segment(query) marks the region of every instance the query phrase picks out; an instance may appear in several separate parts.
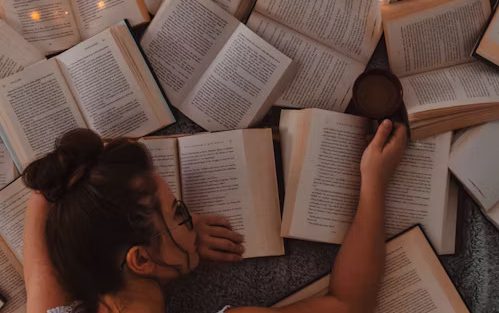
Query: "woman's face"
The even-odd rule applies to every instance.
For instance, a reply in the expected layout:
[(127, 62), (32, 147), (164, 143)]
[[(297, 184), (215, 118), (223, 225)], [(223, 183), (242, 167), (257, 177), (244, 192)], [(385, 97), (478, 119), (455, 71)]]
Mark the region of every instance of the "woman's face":
[[(165, 277), (160, 277), (161, 280), (170, 280), (172, 278), (172, 272), (176, 272), (175, 277), (188, 273), (197, 267), (199, 263), (199, 255), (197, 249), (197, 235), (195, 230), (189, 228), (189, 223), (186, 223), (185, 216), (182, 216), (176, 209), (175, 202), (176, 198), (165, 181), (159, 175), (155, 174), (155, 178), (157, 185), (157, 194), (161, 204), (162, 216), (159, 216), (154, 222), (156, 227), (159, 231), (154, 240), (160, 240), (159, 259), (157, 261), (158, 265), (165, 265)], [(170, 271), (166, 273), (168, 267)]]

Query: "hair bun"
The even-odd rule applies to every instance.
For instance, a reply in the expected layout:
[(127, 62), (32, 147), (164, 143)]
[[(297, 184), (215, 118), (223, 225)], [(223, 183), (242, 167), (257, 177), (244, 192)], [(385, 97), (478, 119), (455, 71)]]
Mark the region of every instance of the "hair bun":
[(88, 129), (79, 128), (66, 133), (56, 142), (54, 151), (28, 165), (23, 174), (23, 179), (26, 185), (31, 189), (38, 190), (45, 196), (48, 201), (55, 202), (59, 200), (65, 193), (81, 179), (96, 162), (104, 147), (102, 139), (95, 133)]

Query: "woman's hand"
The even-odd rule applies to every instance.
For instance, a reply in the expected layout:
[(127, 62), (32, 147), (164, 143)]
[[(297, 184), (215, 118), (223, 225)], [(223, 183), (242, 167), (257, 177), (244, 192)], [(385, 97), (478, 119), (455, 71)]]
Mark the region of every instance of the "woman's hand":
[[(401, 160), (407, 144), (407, 131), (404, 125), (396, 123), (395, 125), (389, 120), (384, 120), (379, 126), (375, 135), (363, 154), (361, 162), (361, 174), (363, 186), (375, 186), (380, 187), (384, 190)], [(390, 136), (393, 128), (393, 133), (391, 137)]]
[(241, 245), (244, 239), (243, 236), (232, 230), (229, 222), (225, 217), (216, 215), (193, 215), (193, 221), (198, 237), (198, 251), (201, 258), (212, 261), (231, 262), (236, 262), (242, 260), (242, 255), (244, 251), (244, 247)]

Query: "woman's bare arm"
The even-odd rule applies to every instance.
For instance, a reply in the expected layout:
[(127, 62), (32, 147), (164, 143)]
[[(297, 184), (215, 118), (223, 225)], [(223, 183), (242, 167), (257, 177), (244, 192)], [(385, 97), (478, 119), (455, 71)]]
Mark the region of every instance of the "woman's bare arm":
[(66, 304), (70, 301), (68, 296), (58, 282), (56, 274), (49, 257), (45, 237), (45, 226), (48, 212), (50, 205), (41, 194), (33, 192), (29, 199), (26, 213), (24, 235), (24, 277), (27, 293), (27, 313), (46, 313), (48, 309)]
[(385, 208), (385, 194), (386, 186), (401, 158), (406, 145), (406, 128), (400, 125), (396, 126), (393, 136), (388, 140), (393, 127), (391, 121), (386, 121), (379, 128), (374, 138), (364, 153), (361, 164), (361, 172), (362, 178), (359, 204), (356, 214), (335, 262), (330, 281), (330, 295), (318, 298), (305, 300), (282, 308), (271, 309), (259, 308), (243, 308), (230, 310), (231, 313), (255, 313), (278, 312), (289, 313), (312, 312), (322, 313), (331, 312), (339, 313), (344, 312), (374, 312), (377, 292), (383, 272), (385, 253), (384, 212)]

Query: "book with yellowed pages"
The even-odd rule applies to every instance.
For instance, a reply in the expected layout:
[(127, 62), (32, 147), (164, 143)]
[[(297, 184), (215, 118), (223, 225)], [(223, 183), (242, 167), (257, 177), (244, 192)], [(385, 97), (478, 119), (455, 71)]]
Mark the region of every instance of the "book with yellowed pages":
[(0, 289), (7, 300), (5, 305), (2, 309), (2, 313), (26, 313), (26, 295), (23, 278), (23, 270), (22, 266), (23, 260), (23, 243), (24, 217), (26, 209), (26, 204), (30, 194), (30, 190), (25, 186), (21, 177), (3, 188), (0, 192)]
[(21, 170), (33, 160), (52, 150), (56, 138), (71, 129), (82, 127), (91, 128), (104, 138), (113, 138), (121, 136), (141, 137), (174, 122), (173, 116), (161, 91), (147, 65), (126, 24), (122, 22), (83, 42), (54, 58), (37, 63), (0, 81), (0, 114), (1, 136), (8, 148), (17, 167)]
[(449, 131), (499, 119), (499, 71), (481, 62), (472, 59), (471, 55), (475, 44), (488, 20), (491, 10), (490, 0), (409, 0), (382, 5), (383, 24), (390, 66), (393, 72), (400, 77), (404, 92), (404, 100), (407, 110), (412, 138), (417, 139)]
[(280, 211), (272, 136), (271, 129), (247, 129), (213, 133), (208, 133), (174, 138), (168, 137), (145, 137), (141, 139), (150, 152), (158, 172), (168, 183), (172, 191), (178, 199), (182, 199), (191, 212), (202, 214), (220, 214), (226, 216), (234, 229), (245, 236), (245, 258), (277, 255), (284, 255), (283, 241), (280, 235)]
[[(442, 313), (466, 313), (470, 312), (462, 298), (453, 284), (420, 227), (416, 226), (398, 235), (386, 243), (386, 257), (384, 273), (377, 299), (377, 306), (375, 312), (380, 313), (390, 313), (400, 312), (423, 313), (429, 312)], [(311, 298), (322, 296), (329, 293), (330, 275), (326, 275), (273, 305), (273, 307), (282, 307)]]
[(1, 0), (0, 5), (0, 16), (29, 42), (38, 48), (46, 55), (68, 49), (81, 41), (89, 38), (126, 18), (132, 26), (148, 22), (150, 18), (143, 0), (128, 1), (124, 0), (94, 0), (88, 1), (66, 0), (40, 0), (36, 1), (26, 0)]
[(295, 72), (292, 60), (261, 38), (231, 15), (212, 1), (192, 0), (174, 0), (169, 4), (162, 5), (141, 40), (141, 44), (148, 59), (171, 103), (197, 124), (209, 131), (214, 131), (246, 128), (260, 121), (293, 78)]
[[(367, 138), (370, 121), (361, 117), (335, 112), (316, 109), (284, 110), (281, 113), (280, 127), (285, 188), (284, 208), (281, 235), (284, 237), (340, 244), (349, 228), (357, 207), (360, 188), (360, 163), (363, 152), (368, 143)], [(385, 220), (387, 236), (392, 236), (415, 224), (422, 224), (429, 237), (439, 254), (454, 254), (455, 246), (457, 199), (457, 187), (450, 179), (448, 164), (452, 133), (446, 133), (420, 141), (411, 141), (400, 164), (389, 185), (386, 194), (386, 216)]]
[(295, 61), (298, 65), (298, 71), (296, 77), (275, 104), (279, 106), (297, 108), (319, 108), (341, 112), (345, 111), (352, 97), (352, 90), (355, 79), (364, 71), (382, 35), (382, 26), (379, 0), (346, 0), (326, 1), (318, 0), (300, 1), (278, 0), (258, 0), (246, 25), (259, 35)]
[(499, 159), (499, 122), (493, 122), (482, 125), (466, 130), (452, 145), (449, 164), (449, 169), (463, 185), (465, 188), (478, 203), (485, 215), (495, 226), (499, 228), (499, 167), (497, 163)]
[(482, 36), (478, 42), (475, 50), (474, 51), (473, 56), (478, 58), (489, 63), (490, 64), (499, 68), (499, 1), (495, 7), (494, 13), (492, 14), (489, 22)]
[[(226, 11), (231, 14), (239, 20), (244, 22), (247, 18), (251, 12), (255, 4), (256, 0), (211, 0), (214, 2)], [(160, 7), (163, 3), (168, 3), (165, 5), (169, 5), (173, 0), (144, 0), (149, 12), (154, 15), (157, 14)]]
[(28, 42), (4, 21), (0, 19), (0, 79), (1, 79), (20, 71), (27, 66), (35, 63), (44, 59), (43, 54), (36, 48)]

